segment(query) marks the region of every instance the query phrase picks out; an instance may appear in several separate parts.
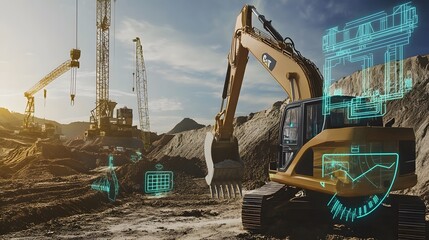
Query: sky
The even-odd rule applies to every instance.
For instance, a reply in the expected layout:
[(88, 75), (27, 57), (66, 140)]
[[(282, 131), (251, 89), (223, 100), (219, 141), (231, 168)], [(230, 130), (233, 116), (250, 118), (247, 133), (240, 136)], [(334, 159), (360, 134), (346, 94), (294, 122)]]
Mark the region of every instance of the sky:
[[(205, 125), (214, 124), (214, 117), (220, 108), (223, 83), (225, 76), (229, 49), (237, 15), (245, 4), (255, 5), (259, 13), (263, 14), (284, 37), (291, 37), (302, 55), (312, 60), (322, 70), (324, 59), (322, 48), (322, 37), (327, 29), (336, 26), (342, 26), (347, 22), (380, 11), (392, 12), (393, 7), (407, 1), (296, 0), (263, 1), (183, 0), (112, 0), (112, 21), (110, 41), (110, 99), (117, 102), (119, 107), (134, 108), (134, 125), (138, 125), (137, 100), (133, 87), (132, 74), (135, 70), (135, 44), (132, 39), (139, 36), (142, 42), (147, 73), (151, 131), (162, 133), (168, 131), (183, 118), (189, 117)], [(76, 47), (75, 23), (76, 0), (0, 0), (0, 106), (15, 112), (24, 113), (26, 104), (24, 93), (44, 76), (69, 58), (70, 49)], [(70, 71), (46, 86), (47, 98), (45, 103), (42, 90), (35, 95), (36, 117), (50, 119), (62, 123), (77, 121), (89, 121), (90, 111), (95, 108), (95, 69), (96, 47), (95, 0), (78, 0), (78, 39), (77, 46), (82, 52), (77, 78), (75, 105), (70, 105)], [(265, 69), (250, 54), (236, 115), (243, 115), (269, 108), (275, 101), (284, 100), (287, 96)], [(429, 29), (429, 1), (411, 1), (417, 8), (419, 24), (412, 36), (410, 44), (405, 48), (405, 57), (429, 54), (429, 46), (426, 35)], [(254, 18), (253, 25), (262, 30), (261, 24)]]

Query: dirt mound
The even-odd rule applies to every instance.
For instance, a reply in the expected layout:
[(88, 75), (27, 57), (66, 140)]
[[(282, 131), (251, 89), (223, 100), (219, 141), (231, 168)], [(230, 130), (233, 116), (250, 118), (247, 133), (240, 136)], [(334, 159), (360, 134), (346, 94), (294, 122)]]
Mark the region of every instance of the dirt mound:
[(167, 144), (159, 146), (149, 153), (149, 158), (154, 159), (160, 159), (165, 156), (175, 157), (176, 156), (188, 159), (196, 158), (204, 160), (204, 153), (203, 148), (205, 136), (208, 131), (212, 131), (210, 127), (206, 127), (200, 129), (187, 131), (180, 133), (175, 134), (172, 138), (171, 135), (166, 135), (162, 141), (167, 142)]
[[(202, 165), (200, 160), (196, 158), (192, 159), (188, 159), (180, 157), (173, 157), (165, 156), (157, 161), (149, 161), (146, 157), (135, 163), (128, 163), (118, 168), (116, 172), (119, 180), (121, 189), (128, 193), (135, 192), (143, 192), (144, 190), (145, 173), (148, 171), (156, 171), (155, 164), (162, 164), (163, 168), (163, 171), (173, 171), (174, 192), (179, 193), (200, 193), (206, 191), (201, 191), (201, 188), (194, 183), (194, 178), (201, 178), (205, 175), (203, 170), (204, 166)], [(205, 186), (202, 186), (205, 190)]]
[(88, 158), (81, 159), (73, 157), (80, 156), (75, 153), (73, 155), (68, 147), (64, 146), (59, 141), (52, 141), (46, 142), (42, 141), (38, 141), (30, 146), (22, 146), (10, 151), (5, 157), (0, 166), (0, 177), (7, 178), (11, 177), (15, 179), (20, 178), (24, 179), (51, 178), (61, 176), (68, 176), (78, 174), (87, 173), (91, 166), (90, 162), (86, 161)]
[(200, 124), (195, 121), (192, 119), (188, 118), (184, 118), (183, 120), (176, 125), (175, 126), (172, 130), (171, 130), (166, 134), (174, 134), (186, 131), (199, 129), (205, 127), (205, 125)]
[[(276, 102), (270, 109), (263, 111), (249, 114), (248, 116), (236, 118), (234, 133), (239, 142), (239, 149), (241, 158), (245, 163), (244, 186), (251, 189), (261, 185), (268, 177), (268, 164), (270, 160), (277, 159), (278, 124), (280, 119), (281, 108), (284, 106), (282, 102)], [(156, 159), (171, 158), (194, 159), (198, 160), (202, 171), (206, 172), (204, 153), (204, 141), (207, 133), (212, 130), (211, 125), (200, 129), (187, 131), (176, 134), (165, 146), (154, 149), (149, 155), (150, 158)]]
[(64, 136), (68, 139), (74, 139), (78, 138), (82, 139), (84, 136), (85, 131), (88, 129), (90, 124), (87, 122), (71, 122), (73, 123), (65, 124), (61, 124), (61, 131)]
[(22, 123), (23, 118), (19, 118), (16, 114), (10, 112), (8, 109), (0, 107), (0, 125), (5, 129), (14, 129), (12, 130), (19, 129), (19, 128)]
[[(149, 154), (152, 153), (156, 153), (160, 151), (174, 136), (175, 135), (166, 134), (162, 134), (155, 140), (154, 141), (152, 137), (151, 140), (152, 142), (151, 147)], [(151, 154), (150, 156), (152, 156)]]
[(69, 216), (80, 213), (85, 213), (92, 212), (96, 209), (105, 208), (110, 205), (103, 194), (90, 189), (90, 182), (88, 178), (55, 178), (57, 181), (48, 182), (36, 182), (32, 179), (6, 181), (2, 181), (0, 185), (0, 192), (2, 192), (0, 199), (0, 234), (24, 229), (36, 224), (60, 217)]

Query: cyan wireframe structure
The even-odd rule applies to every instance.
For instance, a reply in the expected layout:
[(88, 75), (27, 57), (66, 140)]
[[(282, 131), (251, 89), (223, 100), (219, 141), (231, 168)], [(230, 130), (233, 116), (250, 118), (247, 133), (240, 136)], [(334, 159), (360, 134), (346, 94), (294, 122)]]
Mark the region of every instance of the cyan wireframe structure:
[[(411, 35), (417, 26), (418, 18), (415, 7), (409, 2), (393, 8), (393, 12), (389, 14), (383, 11), (346, 23), (344, 28), (340, 29), (338, 26), (328, 29), (326, 34), (322, 39), (322, 46), (325, 56), (325, 60), (323, 72), (324, 76), (323, 114), (329, 115), (331, 110), (339, 108), (347, 108), (348, 116), (349, 119), (365, 118), (383, 116), (386, 112), (386, 101), (402, 98), (406, 92), (410, 90), (412, 86), (412, 77), (408, 73), (404, 73), (403, 67), (404, 47), (409, 44)], [(336, 95), (343, 95), (342, 89), (331, 89), (331, 84), (338, 79), (333, 79), (332, 74), (335, 68), (340, 68), (348, 63), (361, 63), (361, 78), (359, 83), (362, 88), (362, 94), (353, 99), (339, 103), (335, 103), (331, 102), (331, 96)], [(374, 54), (384, 50), (384, 78), (382, 87), (374, 89), (371, 85), (375, 81), (369, 73), (369, 68), (373, 66), (374, 62)]]
[[(338, 26), (328, 29), (322, 40), (322, 46), (325, 56), (325, 61), (323, 71), (324, 79), (323, 102), (323, 115), (329, 115), (333, 109), (346, 109), (348, 119), (354, 119), (380, 117), (386, 113), (386, 102), (390, 100), (399, 99), (412, 88), (412, 76), (408, 73), (404, 73), (403, 59), (404, 55), (404, 46), (409, 45), (411, 35), (417, 26), (418, 18), (415, 7), (410, 2), (394, 7), (391, 15), (383, 11), (348, 22), (341, 30)], [(384, 152), (379, 149), (366, 149), (365, 145), (354, 144), (350, 145), (350, 152), (325, 154), (322, 157), (322, 180), (320, 184), (324, 187), (327, 181), (341, 181), (345, 184), (356, 186), (360, 184), (366, 184), (378, 189), (384, 189), (381, 194), (369, 196), (358, 206), (349, 206), (338, 197), (336, 193), (327, 204), (331, 211), (332, 217), (347, 221), (352, 221), (367, 216), (380, 206), (389, 193), (397, 176), (399, 156), (396, 152)], [(331, 102), (331, 97), (337, 95), (345, 95), (340, 88), (335, 89), (333, 73), (336, 69), (344, 66), (347, 64), (360, 64), (361, 77), (356, 84), (360, 86), (362, 90), (360, 95), (341, 102)], [(382, 51), (384, 55), (384, 79), (372, 79), (369, 69), (374, 65), (374, 56)], [(391, 184), (387, 187), (381, 185), (387, 181)], [(378, 180), (367, 176), (379, 176)], [(380, 81), (383, 86), (376, 86)]]
[(144, 188), (145, 193), (159, 195), (167, 193), (173, 190), (173, 172), (171, 171), (162, 171), (163, 167), (162, 165), (158, 163), (155, 167), (158, 170), (154, 171), (147, 171), (145, 174), (145, 190)]
[(119, 186), (118, 179), (115, 172), (113, 162), (114, 158), (112, 154), (109, 154), (108, 159), (109, 160), (108, 164), (108, 174), (105, 176), (101, 178), (96, 180), (91, 184), (91, 188), (99, 191), (106, 192), (109, 200), (113, 202), (115, 201), (117, 196), (119, 192)]

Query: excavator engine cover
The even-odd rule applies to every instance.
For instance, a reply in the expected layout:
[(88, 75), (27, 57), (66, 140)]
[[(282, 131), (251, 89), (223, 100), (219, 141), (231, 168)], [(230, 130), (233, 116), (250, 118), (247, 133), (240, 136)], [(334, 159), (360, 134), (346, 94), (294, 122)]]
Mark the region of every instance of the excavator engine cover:
[(229, 197), (234, 197), (237, 195), (242, 196), (241, 185), (244, 169), (244, 164), (239, 155), (237, 139), (234, 137), (232, 141), (217, 141), (214, 137), (213, 133), (209, 132), (206, 134), (204, 150), (206, 163), (208, 169), (208, 173), (205, 179), (210, 188), (210, 190), (212, 197), (217, 196), (218, 198), (222, 195), (224, 198)]

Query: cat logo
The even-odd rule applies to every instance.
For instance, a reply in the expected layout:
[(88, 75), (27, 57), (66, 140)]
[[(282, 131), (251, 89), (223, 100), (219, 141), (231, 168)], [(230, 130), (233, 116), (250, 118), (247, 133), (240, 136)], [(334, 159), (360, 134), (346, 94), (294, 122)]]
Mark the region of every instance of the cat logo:
[(262, 56), (262, 60), (263, 62), (270, 71), (272, 71), (274, 68), (276, 64), (276, 60), (269, 55), (270, 54), (264, 53)]

